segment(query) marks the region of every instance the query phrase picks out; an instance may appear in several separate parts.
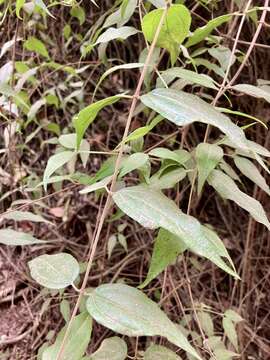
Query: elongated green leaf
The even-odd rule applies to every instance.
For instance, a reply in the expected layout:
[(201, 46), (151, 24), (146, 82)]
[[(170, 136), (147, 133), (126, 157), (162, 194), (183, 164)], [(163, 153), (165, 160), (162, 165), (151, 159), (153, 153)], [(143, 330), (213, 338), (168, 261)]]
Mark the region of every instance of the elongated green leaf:
[[(247, 140), (247, 143), (249, 148), (252, 153), (251, 155), (248, 151), (244, 151), (243, 153), (247, 156), (250, 156), (250, 154), (253, 158), (253, 153), (258, 154), (265, 157), (270, 157), (270, 151), (261, 145), (253, 141), (249, 140)], [(237, 143), (231, 141), (226, 137), (224, 137), (221, 141), (220, 143), (236, 149), (239, 149), (240, 151), (240, 148)], [(241, 151), (243, 151), (242, 148)]]
[(266, 100), (266, 101), (270, 103), (270, 92), (266, 91), (262, 88), (253, 85), (247, 84), (240, 84), (232, 86), (232, 90), (233, 89), (237, 91), (242, 92), (248, 95), (258, 98), (262, 98)]
[(130, 286), (122, 284), (105, 284), (96, 288), (89, 296), (86, 304), (88, 312), (97, 322), (119, 333), (130, 336), (153, 336), (158, 335), (163, 336), (192, 355), (197, 359), (201, 359), (178, 328), (174, 325), (155, 303), (139, 290)]
[(129, 64), (125, 64), (114, 66), (106, 71), (100, 78), (98, 82), (94, 91), (93, 96), (94, 97), (100, 85), (105, 78), (114, 72), (119, 70), (132, 69), (136, 68), (140, 68), (144, 66), (144, 63), (127, 63)]
[(266, 182), (266, 181), (259, 171), (257, 167), (253, 164), (253, 162), (248, 159), (244, 158), (245, 157), (236, 156), (234, 159), (235, 164), (240, 171), (247, 177), (256, 184), (269, 195), (270, 195), (270, 189)]
[(25, 0), (16, 0), (16, 16), (21, 19), (22, 19), (20, 15), (20, 12), (23, 7), (25, 3)]
[(78, 193), (83, 194), (87, 194), (91, 192), (95, 191), (99, 189), (105, 188), (111, 181), (112, 180), (112, 176), (109, 176), (97, 182), (92, 184), (92, 185), (87, 186)]
[[(178, 67), (174, 67), (169, 69), (162, 72), (161, 76), (165, 83), (168, 84), (172, 82), (175, 78), (180, 78), (185, 80), (190, 84), (197, 84), (208, 88), (217, 89), (217, 85), (216, 87), (214, 80), (209, 76), (204, 74), (199, 74), (196, 72)], [(162, 86), (162, 81), (158, 78), (157, 84), (160, 88), (165, 86)]]
[(237, 334), (234, 323), (233, 322), (230, 318), (228, 318), (225, 316), (222, 321), (223, 328), (226, 335), (229, 339), (235, 348), (237, 351), (238, 349), (238, 341)]
[(232, 167), (227, 163), (223, 160), (222, 160), (219, 165), (220, 168), (228, 175), (234, 180), (236, 180), (240, 182), (241, 182), (240, 178), (239, 177)]
[(168, 265), (173, 264), (176, 260), (178, 255), (182, 253), (186, 250), (186, 246), (179, 237), (178, 237), (166, 230), (161, 228), (156, 239), (155, 238), (155, 243), (150, 265), (147, 276), (144, 282), (139, 286), (142, 288), (149, 284), (152, 280), (158, 276)]
[(181, 360), (181, 358), (172, 351), (163, 346), (159, 345), (153, 345), (149, 347), (148, 348), (144, 355), (144, 360)]
[(50, 221), (48, 221), (41, 216), (39, 215), (37, 215), (27, 211), (17, 211), (15, 210), (2, 215), (0, 216), (4, 218), (5, 219), (17, 221), (22, 221), (41, 222), (50, 223)]
[[(87, 312), (83, 312), (75, 317), (72, 323), (70, 331), (66, 341), (63, 353), (62, 360), (80, 360), (84, 354), (86, 350), (91, 337), (92, 327), (92, 320)], [(42, 355), (42, 360), (55, 360), (60, 349), (67, 327), (67, 324), (59, 333), (54, 344), (45, 350)]]
[(228, 14), (227, 15), (223, 15), (219, 17), (215, 18), (211, 20), (204, 26), (196, 29), (194, 33), (193, 33), (185, 44), (185, 47), (189, 47), (194, 45), (200, 42), (205, 39), (208, 35), (210, 35), (212, 31), (222, 24), (229, 21), (231, 19), (232, 15)]
[(114, 337), (108, 338), (104, 340), (103, 341), (100, 346), (98, 350), (89, 357), (89, 360), (125, 360), (127, 356), (127, 347), (126, 342), (122, 339), (116, 336)]
[(125, 0), (121, 3), (121, 7), (111, 14), (106, 20), (103, 26), (104, 28), (117, 24), (118, 28), (122, 26), (129, 21), (135, 10), (137, 5), (137, 0), (131, 0), (133, 1)]
[(16, 246), (20, 246), (38, 244), (43, 244), (47, 242), (37, 239), (30, 234), (17, 231), (10, 229), (0, 229), (0, 243), (6, 245)]
[(134, 170), (144, 166), (147, 162), (149, 157), (148, 156), (147, 154), (141, 153), (135, 153), (131, 155), (123, 160), (121, 166), (119, 177), (123, 177), (124, 176), (128, 173)]
[(47, 58), (49, 58), (49, 55), (47, 50), (43, 42), (40, 40), (34, 37), (29, 37), (24, 43), (23, 47), (30, 51), (34, 52)]
[[(175, 63), (179, 52), (179, 44), (181, 44), (187, 36), (188, 34), (191, 22), (191, 18), (189, 10), (183, 5), (179, 5), (177, 4), (170, 7), (166, 15), (157, 41), (156, 46), (167, 49), (170, 53), (172, 63)], [(156, 9), (144, 16), (142, 23), (142, 30), (145, 37), (149, 42), (152, 42), (155, 36), (158, 27), (162, 17), (164, 9)]]
[(75, 155), (75, 153), (71, 151), (64, 151), (59, 153), (58, 153), (50, 157), (48, 161), (44, 172), (43, 180), (45, 191), (47, 188), (47, 184), (52, 174), (61, 167), (72, 159)]
[(185, 150), (181, 150), (172, 151), (168, 149), (164, 148), (155, 148), (149, 152), (149, 155), (157, 157), (164, 159), (169, 159), (178, 162), (179, 164), (183, 164), (190, 159), (190, 154)]
[(45, 287), (52, 289), (62, 289), (72, 284), (79, 274), (79, 265), (77, 261), (74, 257), (69, 254), (65, 253), (58, 253), (60, 254), (50, 255), (45, 254), (35, 258), (28, 263), (30, 269), (31, 275), (38, 283)]
[(212, 125), (219, 128), (223, 132), (234, 142), (241, 148), (247, 149), (247, 142), (243, 131), (239, 127), (232, 123), (230, 119), (216, 110), (216, 109), (195, 95), (186, 93), (182, 91), (178, 91), (171, 89), (165, 89), (159, 88), (145, 95), (141, 96), (141, 101), (147, 106), (179, 126), (183, 126), (197, 121)]
[(124, 27), (116, 28), (110, 27), (103, 33), (99, 36), (94, 45), (96, 45), (102, 43), (106, 43), (113, 40), (118, 39), (120, 39), (124, 40), (131, 36), (136, 34), (138, 31), (136, 28), (128, 26), (122, 26)]
[(166, 6), (166, 0), (148, 0), (149, 2), (153, 4), (156, 8), (165, 8)]
[(181, 238), (187, 247), (201, 256), (208, 258), (225, 271), (237, 277), (237, 274), (222, 260), (221, 255), (231, 261), (226, 251), (225, 247), (221, 248), (221, 243), (216, 245), (212, 238), (203, 226), (193, 217), (182, 213), (175, 203), (160, 192), (152, 189), (148, 186), (140, 185), (121, 189), (113, 194), (113, 198), (118, 207), (129, 216), (145, 227), (153, 229), (161, 227)]
[(236, 323), (240, 322), (244, 320), (238, 313), (231, 309), (229, 309), (225, 311), (224, 316), (225, 316), (231, 320)]
[(270, 231), (270, 224), (268, 220), (264, 210), (261, 204), (255, 199), (244, 193), (239, 189), (235, 183), (229, 176), (218, 170), (213, 170), (208, 179), (209, 184), (225, 199), (228, 199), (233, 201), (248, 212), (249, 212), (252, 217), (258, 222), (264, 224)]
[(198, 172), (198, 194), (200, 194), (206, 180), (210, 174), (212, 170), (216, 167), (223, 157), (223, 152), (222, 148), (214, 144), (210, 144), (202, 143), (197, 146), (196, 151), (196, 156), (195, 154), (197, 164)]
[(77, 134), (77, 148), (79, 148), (80, 144), (85, 132), (89, 126), (95, 119), (101, 109), (102, 109), (106, 106), (111, 105), (118, 101), (121, 97), (121, 95), (117, 95), (115, 96), (109, 97), (101, 100), (90, 105), (81, 110), (78, 114), (74, 116), (73, 120), (73, 124)]
[(152, 120), (150, 124), (139, 128), (134, 130), (132, 133), (130, 133), (124, 141), (125, 144), (126, 142), (136, 140), (144, 136), (150, 132), (154, 127), (164, 119), (162, 116), (158, 115)]
[(215, 107), (217, 110), (222, 112), (225, 113), (231, 114), (248, 118), (260, 123), (261, 124), (266, 128), (267, 128), (267, 125), (261, 120), (255, 117), (245, 113), (238, 111), (233, 110), (226, 108), (219, 107)]
[(160, 176), (157, 173), (157, 176), (153, 175), (149, 180), (149, 186), (154, 189), (159, 190), (171, 188), (175, 186), (178, 183), (185, 178), (186, 174), (186, 170), (183, 168), (179, 168), (172, 170), (165, 173)]
[(213, 321), (209, 313), (205, 311), (198, 311), (197, 314), (201, 327), (208, 337), (210, 337), (214, 335), (214, 326)]

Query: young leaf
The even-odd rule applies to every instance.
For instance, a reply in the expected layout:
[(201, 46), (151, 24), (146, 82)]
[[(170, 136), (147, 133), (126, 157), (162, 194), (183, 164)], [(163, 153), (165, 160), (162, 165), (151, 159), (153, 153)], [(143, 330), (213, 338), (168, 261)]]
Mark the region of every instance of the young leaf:
[(69, 162), (75, 155), (75, 153), (71, 151), (64, 151), (51, 156), (49, 159), (46, 166), (43, 177), (43, 181), (45, 190), (47, 189), (47, 186), (49, 179), (54, 172), (65, 164)]
[(220, 244), (217, 246), (216, 244), (206, 231), (194, 217), (182, 213), (175, 203), (160, 192), (152, 189), (148, 186), (142, 185), (120, 189), (113, 194), (113, 199), (119, 208), (129, 216), (145, 227), (153, 229), (161, 227), (181, 238), (187, 247), (199, 255), (207, 258), (225, 271), (237, 278), (237, 274), (222, 260), (221, 256), (225, 256), (230, 261), (231, 261), (226, 251), (225, 247), (221, 249)]
[[(70, 331), (65, 344), (62, 360), (81, 360), (82, 356), (84, 355), (91, 337), (92, 327), (92, 320), (87, 312), (82, 312), (81, 314), (77, 315), (72, 323)], [(42, 360), (55, 360), (57, 356), (59, 351), (66, 331), (67, 324), (59, 333), (54, 344), (46, 349), (43, 353)]]
[(241, 148), (247, 149), (247, 141), (244, 132), (237, 125), (233, 124), (229, 118), (223, 114), (219, 112), (212, 106), (195, 95), (186, 93), (182, 91), (178, 91), (171, 89), (166, 89), (160, 88), (140, 97), (143, 104), (155, 111), (174, 123), (179, 126), (184, 126), (197, 121), (215, 126), (217, 127), (223, 132), (234, 142)]
[[(161, 71), (161, 76), (162, 78), (165, 82), (167, 84), (171, 83), (175, 78), (178, 78), (186, 80), (189, 84), (197, 84), (208, 88), (217, 89), (217, 87), (215, 84), (214, 80), (209, 76), (204, 74), (200, 74), (196, 72), (178, 67), (174, 67), (169, 69), (162, 72)], [(159, 78), (157, 82), (158, 87), (165, 87), (161, 85), (163, 84), (163, 83)]]
[(159, 345), (151, 345), (146, 351), (144, 355), (144, 360), (181, 360), (181, 358), (172, 351), (163, 346)]
[[(179, 51), (179, 46), (184, 40), (188, 34), (191, 22), (191, 18), (189, 10), (183, 5), (177, 5), (172, 5), (168, 10), (165, 18), (157, 41), (156, 46), (167, 49), (170, 53), (172, 63), (174, 64), (177, 58)], [(152, 42), (154, 38), (161, 19), (164, 11), (164, 9), (157, 9), (150, 12), (144, 16), (142, 23), (142, 30), (145, 37), (149, 42)]]
[(22, 19), (20, 15), (20, 12), (23, 7), (25, 3), (25, 0), (16, 0), (16, 16), (21, 19)]
[(70, 12), (71, 16), (72, 16), (78, 19), (79, 20), (79, 24), (82, 25), (85, 21), (85, 12), (83, 8), (77, 4), (71, 8)]
[(47, 58), (49, 58), (49, 55), (47, 50), (43, 42), (40, 40), (34, 37), (29, 37), (24, 43), (23, 47), (32, 52), (34, 52)]
[(157, 305), (139, 290), (130, 286), (122, 284), (104, 284), (96, 288), (89, 296), (86, 305), (88, 311), (93, 318), (99, 323), (118, 333), (130, 336), (154, 336), (158, 335), (166, 337), (169, 341), (180, 347), (192, 355), (197, 359), (201, 359), (200, 357), (189, 343), (186, 338), (181, 332), (168, 318)]
[(37, 244), (43, 244), (47, 242), (37, 239), (30, 234), (17, 231), (10, 229), (0, 229), (0, 243), (6, 245), (17, 246), (21, 246)]
[(99, 36), (94, 45), (96, 45), (102, 43), (106, 43), (113, 40), (117, 39), (121, 39), (124, 40), (133, 35), (139, 32), (138, 31), (136, 28), (128, 26), (122, 26), (124, 27), (116, 28), (109, 27), (111, 28), (109, 28), (103, 33)]
[(66, 323), (68, 323), (70, 319), (70, 303), (65, 299), (63, 299), (60, 304), (60, 311)]
[(240, 84), (232, 86), (232, 90), (233, 89), (237, 91), (242, 92), (248, 95), (258, 98), (262, 98), (266, 100), (266, 101), (270, 103), (270, 93), (262, 88), (253, 85), (247, 84)]
[(228, 14), (227, 15), (223, 15), (219, 17), (213, 19), (207, 22), (208, 23), (204, 26), (196, 29), (195, 31), (190, 37), (185, 44), (185, 47), (189, 47), (195, 45), (203, 40), (209, 35), (210, 35), (212, 31), (222, 24), (229, 21), (231, 19), (232, 15)]
[(73, 124), (76, 131), (77, 137), (77, 148), (79, 148), (80, 144), (85, 132), (89, 126), (95, 119), (101, 109), (108, 105), (111, 105), (118, 101), (121, 97), (120, 95), (115, 95), (117, 96), (112, 96), (101, 100), (90, 105), (81, 110), (78, 114), (74, 116), (73, 120)]
[(235, 156), (234, 159), (235, 164), (240, 171), (247, 177), (256, 184), (269, 195), (270, 195), (270, 189), (265, 180), (257, 168), (253, 163), (253, 162), (248, 159), (244, 158), (245, 157)]
[(197, 146), (195, 155), (196, 159), (198, 172), (198, 194), (200, 194), (205, 182), (212, 171), (217, 165), (221, 160), (223, 157), (223, 152), (222, 148), (214, 144), (201, 143)]
[(48, 221), (41, 216), (39, 215), (37, 215), (27, 211), (18, 211), (14, 210), (16, 211), (9, 212), (5, 214), (4, 213), (1, 217), (5, 218), (3, 219), (18, 221), (22, 221), (41, 222), (50, 223), (52, 222)]
[(35, 258), (28, 263), (30, 271), (32, 278), (36, 280), (41, 285), (50, 289), (62, 289), (72, 284), (79, 274), (79, 265), (77, 261), (74, 257), (69, 254), (65, 253), (58, 253), (60, 254), (51, 255), (45, 254)]
[(270, 224), (268, 220), (264, 210), (261, 204), (255, 199), (246, 194), (239, 189), (235, 183), (229, 176), (218, 170), (213, 170), (207, 181), (224, 199), (228, 199), (233, 201), (248, 212), (249, 212), (252, 217), (258, 222), (264, 224), (270, 231)]
[(158, 233), (157, 239), (156, 237), (150, 265), (147, 276), (144, 282), (140, 286), (139, 288), (143, 288), (147, 285), (163, 271), (168, 265), (173, 264), (176, 260), (178, 255), (182, 253), (186, 250), (186, 246), (179, 237), (178, 237), (166, 230), (161, 228)]
[(123, 160), (121, 166), (119, 177), (123, 177), (124, 176), (128, 173), (134, 170), (144, 166), (147, 163), (148, 159), (148, 155), (143, 153), (134, 153)]
[(122, 339), (116, 336), (105, 339), (105, 340), (102, 342), (98, 350), (89, 357), (89, 360), (125, 360), (127, 356), (127, 347), (126, 342)]
[(152, 120), (150, 124), (136, 129), (131, 133), (130, 133), (124, 141), (124, 143), (128, 142), (129, 141), (133, 141), (139, 139), (147, 134), (159, 123), (164, 119), (162, 116), (158, 115)]

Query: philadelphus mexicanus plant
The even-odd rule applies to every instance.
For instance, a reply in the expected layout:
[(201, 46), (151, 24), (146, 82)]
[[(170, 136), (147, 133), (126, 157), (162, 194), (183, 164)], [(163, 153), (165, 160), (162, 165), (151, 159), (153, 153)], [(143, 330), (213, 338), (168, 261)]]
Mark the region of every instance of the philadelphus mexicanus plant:
[[(73, 116), (73, 132), (63, 134), (59, 133), (55, 142), (59, 150), (49, 158), (44, 173), (42, 184), (46, 191), (49, 184), (67, 180), (84, 184), (79, 195), (86, 197), (94, 191), (103, 192), (107, 197), (91, 247), (90, 257), (81, 289), (76, 288), (81, 273), (78, 261), (69, 253), (45, 254), (32, 259), (28, 264), (33, 279), (46, 288), (61, 291), (71, 285), (79, 291), (78, 300), (70, 320), (57, 336), (53, 345), (46, 345), (40, 350), (39, 358), (43, 360), (127, 359), (127, 346), (124, 340), (117, 336), (104, 340), (98, 350), (89, 357), (84, 357), (91, 337), (93, 319), (97, 322), (119, 334), (129, 336), (161, 336), (187, 353), (188, 359), (203, 359), (206, 352), (213, 359), (232, 359), (238, 349), (235, 324), (243, 319), (231, 309), (222, 315), (224, 330), (234, 349), (230, 351), (225, 348), (221, 338), (214, 336), (213, 322), (204, 305), (199, 304), (198, 316), (203, 324), (207, 324), (208, 345), (191, 342), (187, 338), (190, 334), (183, 323), (179, 325), (172, 322), (156, 303), (146, 296), (142, 290), (182, 253), (187, 250), (214, 263), (218, 267), (235, 278), (240, 278), (222, 241), (214, 230), (189, 214), (182, 212), (177, 204), (164, 193), (182, 182), (191, 183), (191, 193), (201, 194), (207, 183), (224, 199), (233, 201), (245, 210), (258, 222), (270, 229), (270, 223), (261, 204), (241, 190), (237, 183), (238, 175), (226, 161), (224, 155), (226, 151), (234, 162), (237, 169), (269, 195), (269, 187), (258, 169), (258, 164), (268, 171), (265, 161), (270, 152), (258, 144), (247, 139), (243, 128), (234, 123), (233, 116), (251, 117), (247, 114), (216, 106), (217, 100), (228, 90), (264, 99), (270, 103), (270, 87), (262, 82), (256, 86), (245, 84), (235, 84), (228, 80), (228, 70), (237, 59), (234, 52), (220, 45), (220, 39), (211, 35), (217, 27), (231, 20), (237, 13), (220, 16), (191, 32), (192, 19), (190, 9), (178, 1), (152, 0), (123, 0), (116, 3), (81, 40), (81, 56), (85, 57), (97, 48), (101, 60), (106, 59), (106, 49), (109, 42), (132, 41), (137, 37), (144, 38), (146, 45), (136, 62), (112, 66), (101, 76), (94, 93), (94, 97), (105, 79), (115, 72), (138, 69), (140, 75), (134, 95), (121, 93), (93, 102)], [(91, 290), (85, 290), (86, 284), (102, 229), (112, 203), (118, 209), (143, 227), (158, 231), (147, 277), (138, 288), (122, 283), (103, 284)], [(92, 152), (84, 134), (94, 121), (98, 121), (99, 112), (105, 107), (119, 102), (130, 97), (131, 106), (122, 139), (113, 155), (109, 155), (95, 176), (88, 177), (72, 172), (59, 176), (59, 169), (78, 160), (86, 165)], [(205, 139), (190, 151), (180, 147), (174, 151), (164, 147), (154, 146), (151, 151), (145, 152), (143, 146), (144, 137), (163, 121), (168, 121), (180, 128), (198, 122), (205, 124), (206, 134)], [(57, 104), (58, 100), (54, 92), (47, 94), (30, 108), (26, 108), (22, 96), (18, 102), (22, 81), (18, 80), (16, 90), (11, 90), (7, 80), (3, 96), (11, 96), (18, 109), (23, 109), (29, 119), (34, 118), (38, 110), (46, 103)], [(44, 243), (28, 234), (6, 229), (2, 231), (2, 243), (13, 245), (28, 245)], [(25, 49), (39, 54), (49, 64), (57, 69), (57, 64), (53, 64), (44, 43), (35, 37), (29, 37), (24, 43)], [(151, 345), (142, 356), (146, 359), (181, 359), (175, 353), (163, 346)], [(131, 132), (130, 127), (134, 114), (143, 110), (148, 117), (147, 124)], [(85, 20), (85, 10), (77, 3), (72, 2), (72, 16), (77, 18), (82, 25)], [(41, 216), (26, 212), (17, 212), (15, 220), (46, 221)], [(139, 175), (138, 185), (128, 187), (124, 177), (134, 171)], [(16, 13), (19, 18), (32, 15), (25, 12), (25, 2), (16, 0)], [(121, 230), (110, 238), (111, 251), (117, 240), (127, 249)], [(50, 11), (42, 1), (35, 1), (36, 11), (50, 17)], [(209, 73), (221, 78), (224, 82), (222, 87), (209, 75), (202, 74), (197, 71), (198, 66), (206, 68)], [(138, 12), (141, 16), (140, 28), (126, 25)], [(166, 54), (169, 59), (167, 68), (161, 72), (158, 68), (159, 59)], [(215, 141), (208, 142), (210, 127), (218, 128), (220, 135)], [(65, 26), (64, 34), (67, 42), (71, 35), (69, 25)], [(216, 61), (212, 63), (201, 56), (206, 52)], [(157, 172), (150, 171), (153, 163), (160, 164)], [(77, 315), (82, 299), (85, 303), (83, 310)], [(197, 86), (202, 90), (201, 95), (195, 95)], [(197, 53), (194, 47), (200, 43), (202, 47)], [(35, 70), (28, 70), (29, 76), (35, 76)], [(185, 91), (186, 84), (195, 91)], [(71, 77), (73, 68), (66, 68)], [(67, 304), (62, 302), (63, 314)]]

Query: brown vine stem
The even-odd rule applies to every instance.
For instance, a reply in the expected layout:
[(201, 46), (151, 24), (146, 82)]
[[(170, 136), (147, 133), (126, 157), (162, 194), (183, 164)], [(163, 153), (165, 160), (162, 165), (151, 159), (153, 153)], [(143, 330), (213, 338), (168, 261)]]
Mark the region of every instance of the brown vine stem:
[(73, 321), (77, 313), (81, 300), (85, 290), (93, 261), (96, 251), (102, 228), (108, 212), (110, 208), (112, 200), (112, 194), (114, 190), (123, 154), (124, 149), (125, 139), (127, 138), (136, 105), (139, 98), (140, 92), (148, 67), (150, 63), (153, 52), (158, 39), (159, 34), (168, 11), (169, 4), (164, 10), (155, 34), (155, 36), (151, 45), (142, 71), (134, 94), (132, 98), (132, 102), (130, 108), (124, 132), (118, 154), (109, 193), (108, 193), (105, 204), (98, 222), (97, 228), (90, 251), (87, 267), (81, 288), (80, 289), (78, 298), (75, 305), (63, 339), (58, 353), (56, 359), (57, 360), (61, 360), (63, 356), (65, 345), (67, 341), (68, 336), (70, 332)]

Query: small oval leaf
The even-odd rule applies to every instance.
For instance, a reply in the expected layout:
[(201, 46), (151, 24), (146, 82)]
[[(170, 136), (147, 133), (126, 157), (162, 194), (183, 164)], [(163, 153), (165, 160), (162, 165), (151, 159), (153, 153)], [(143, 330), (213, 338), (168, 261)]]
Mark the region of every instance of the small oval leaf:
[(36, 280), (39, 284), (45, 287), (52, 289), (62, 289), (72, 284), (79, 274), (79, 265), (77, 261), (74, 257), (69, 254), (65, 253), (58, 253), (60, 254), (50, 255), (44, 254), (32, 260), (28, 263), (30, 271), (32, 278)]

